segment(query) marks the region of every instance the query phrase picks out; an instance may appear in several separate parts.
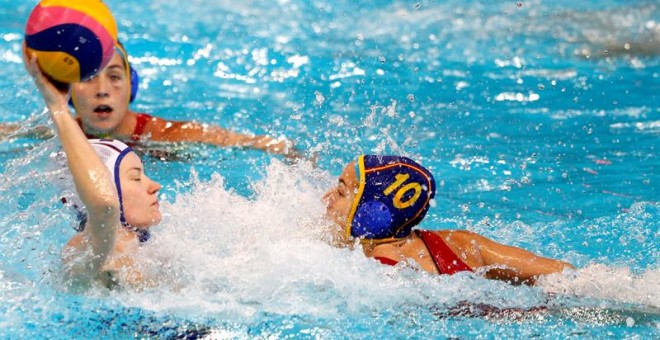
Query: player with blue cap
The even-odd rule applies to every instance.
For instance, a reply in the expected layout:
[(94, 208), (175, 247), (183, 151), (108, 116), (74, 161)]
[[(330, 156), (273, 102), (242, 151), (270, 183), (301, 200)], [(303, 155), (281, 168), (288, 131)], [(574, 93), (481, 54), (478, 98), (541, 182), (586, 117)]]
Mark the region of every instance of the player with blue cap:
[(412, 229), (424, 219), (436, 194), (436, 185), (432, 173), (420, 164), (404, 156), (362, 155), (345, 167), (336, 186), (325, 194), (324, 200), (327, 205), (327, 217), (342, 228), (333, 232), (336, 245), (351, 247), (358, 238), (366, 256), (374, 258), (385, 264), (394, 265), (401, 263), (412, 264), (430, 273), (451, 274), (464, 271), (470, 272), (479, 270), (486, 278), (506, 280), (512, 283), (534, 283), (539, 276), (562, 271), (573, 266), (565, 262), (539, 256), (519, 248), (500, 244), (483, 236), (464, 230), (434, 230)]

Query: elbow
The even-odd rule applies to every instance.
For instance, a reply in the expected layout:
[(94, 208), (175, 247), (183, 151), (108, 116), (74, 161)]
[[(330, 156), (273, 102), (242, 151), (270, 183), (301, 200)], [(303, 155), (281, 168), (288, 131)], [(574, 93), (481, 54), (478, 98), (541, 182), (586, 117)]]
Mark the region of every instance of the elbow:
[(544, 274), (548, 274), (561, 273), (565, 271), (566, 270), (575, 270), (576, 268), (571, 264), (567, 262), (559, 260), (553, 260), (554, 262), (548, 269)]
[(118, 196), (110, 194), (111, 195), (98, 195), (92, 198), (85, 201), (85, 205), (89, 213), (100, 217), (104, 219), (119, 215), (120, 207)]
[(530, 285), (536, 285), (537, 281), (542, 277), (550, 275), (566, 275), (567, 271), (570, 272), (575, 270), (576, 268), (570, 263), (558, 260), (555, 260), (555, 265), (533, 276), (526, 279), (523, 283)]
[(102, 212), (115, 210), (119, 211), (119, 197), (114, 183), (109, 172), (104, 165), (99, 164), (100, 168), (94, 168), (84, 172), (76, 171), (72, 171), (76, 188), (82, 202), (89, 212)]

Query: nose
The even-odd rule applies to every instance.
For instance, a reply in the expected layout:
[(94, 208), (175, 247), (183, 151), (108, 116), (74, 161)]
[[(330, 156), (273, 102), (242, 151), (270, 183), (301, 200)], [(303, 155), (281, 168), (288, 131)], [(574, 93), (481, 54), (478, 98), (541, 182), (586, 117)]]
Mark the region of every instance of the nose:
[(334, 190), (332, 189), (328, 191), (322, 196), (322, 201), (324, 204), (329, 205), (331, 201)]
[(107, 82), (104, 78), (105, 78), (103, 74), (100, 74), (89, 80), (94, 84), (95, 88), (95, 97), (100, 98), (108, 97), (109, 95), (108, 87)]
[(162, 186), (161, 184), (149, 178), (150, 184), (149, 188), (149, 192), (150, 194), (154, 194), (161, 190)]

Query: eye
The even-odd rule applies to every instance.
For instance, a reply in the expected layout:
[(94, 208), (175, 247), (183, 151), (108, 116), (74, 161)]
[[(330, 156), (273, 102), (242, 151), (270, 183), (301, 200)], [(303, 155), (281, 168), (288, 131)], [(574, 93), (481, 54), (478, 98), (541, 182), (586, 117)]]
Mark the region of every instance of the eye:
[(123, 79), (123, 77), (118, 75), (111, 75), (110, 78), (112, 81), (119, 81)]

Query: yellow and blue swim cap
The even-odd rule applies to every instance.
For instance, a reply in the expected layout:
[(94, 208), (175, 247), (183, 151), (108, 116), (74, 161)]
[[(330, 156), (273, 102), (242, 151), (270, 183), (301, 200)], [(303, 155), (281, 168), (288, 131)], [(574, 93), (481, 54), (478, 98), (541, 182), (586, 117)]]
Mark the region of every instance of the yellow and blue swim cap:
[(409, 158), (401, 156), (360, 155), (356, 163), (356, 173), (359, 183), (358, 191), (349, 214), (346, 230), (347, 235), (369, 239), (400, 238), (409, 235), (413, 227), (421, 222), (429, 208), (430, 202), (434, 197), (436, 188), (433, 176), (429, 170)]

